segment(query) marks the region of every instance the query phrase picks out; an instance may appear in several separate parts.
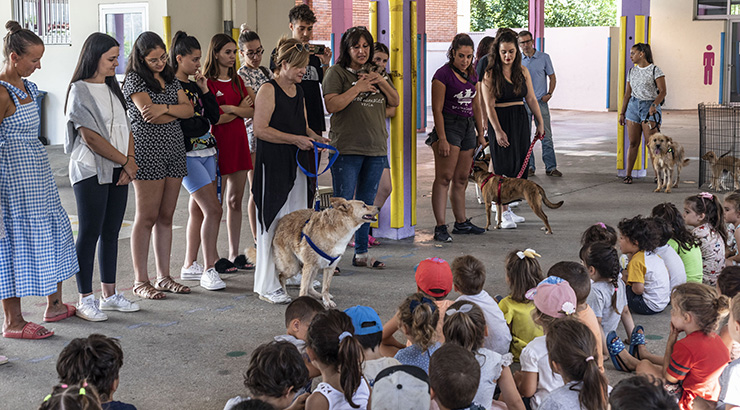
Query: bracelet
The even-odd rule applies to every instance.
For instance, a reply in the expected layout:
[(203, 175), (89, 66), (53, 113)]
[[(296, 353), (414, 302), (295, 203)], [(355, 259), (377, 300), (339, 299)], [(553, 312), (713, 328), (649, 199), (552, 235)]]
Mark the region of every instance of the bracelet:
[(131, 157), (132, 156), (128, 156), (125, 158), (127, 158), (125, 163), (122, 164), (122, 167), (125, 167), (128, 163)]

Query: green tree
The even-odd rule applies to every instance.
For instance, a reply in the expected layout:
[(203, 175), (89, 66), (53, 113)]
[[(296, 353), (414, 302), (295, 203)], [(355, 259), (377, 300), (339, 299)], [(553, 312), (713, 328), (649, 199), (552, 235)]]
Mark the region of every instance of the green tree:
[[(603, 26), (616, 26), (617, 19), (616, 0), (545, 0), (545, 24), (549, 27)], [(528, 0), (471, 0), (471, 30), (476, 31), (482, 31), (489, 28), (510, 27), (528, 27)]]

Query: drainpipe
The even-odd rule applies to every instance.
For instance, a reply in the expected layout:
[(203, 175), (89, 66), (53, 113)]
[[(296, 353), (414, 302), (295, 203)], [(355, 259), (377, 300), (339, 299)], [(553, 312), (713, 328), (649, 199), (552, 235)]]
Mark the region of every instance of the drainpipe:
[(222, 9), (224, 29), (224, 33), (231, 36), (233, 27), (234, 27), (233, 22), (233, 17), (235, 5), (233, 4), (233, 0), (222, 0)]

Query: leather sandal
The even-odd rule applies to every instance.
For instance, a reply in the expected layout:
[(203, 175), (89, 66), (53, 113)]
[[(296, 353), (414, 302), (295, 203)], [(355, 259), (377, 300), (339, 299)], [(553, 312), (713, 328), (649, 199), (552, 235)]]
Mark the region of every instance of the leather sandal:
[(173, 280), (171, 276), (166, 276), (162, 277), (158, 277), (154, 285), (154, 288), (159, 291), (170, 292), (178, 294), (187, 294), (191, 293), (191, 289), (184, 285), (180, 284)]
[(145, 299), (158, 300), (167, 298), (165, 294), (159, 291), (147, 280), (143, 282), (134, 282), (133, 292), (135, 295)]

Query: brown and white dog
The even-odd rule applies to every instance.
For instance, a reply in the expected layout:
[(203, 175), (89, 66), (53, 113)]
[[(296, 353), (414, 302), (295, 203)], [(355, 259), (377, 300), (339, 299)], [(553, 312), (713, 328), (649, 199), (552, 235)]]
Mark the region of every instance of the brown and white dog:
[(734, 189), (740, 188), (740, 159), (730, 155), (725, 154), (719, 157), (712, 151), (708, 151), (701, 158), (706, 161), (711, 165), (711, 169), (712, 175), (709, 187), (718, 191), (723, 190), (729, 190), (730, 188), (726, 187), (721, 179), (723, 171), (726, 171), (733, 175), (734, 181)]
[[(295, 211), (278, 220), (272, 245), (274, 260), (281, 284), (285, 291), (285, 281), (298, 273), (302, 273), (300, 296), (309, 295), (321, 300), (326, 308), (336, 307), (329, 290), (334, 270), (345, 251), (348, 244), (362, 224), (377, 220), (378, 208), (370, 206), (359, 200), (348, 200), (334, 197), (330, 199), (331, 207), (319, 212), (309, 209)], [(323, 271), (322, 290), (320, 294), (311, 286), (320, 271)]]
[[(682, 167), (688, 164), (689, 160), (685, 158), (683, 147), (669, 137), (661, 133), (654, 133), (649, 140), (648, 145), (657, 179), (657, 187), (654, 192), (659, 192), (664, 189), (666, 193), (670, 193), (672, 187), (678, 187)], [(674, 166), (676, 169), (675, 174), (676, 176), (674, 184), (672, 176)]]
[(470, 179), (478, 184), (482, 192), (483, 202), (486, 206), (487, 223), (485, 227), (487, 231), (491, 224), (491, 208), (488, 204), (496, 201), (497, 211), (497, 223), (494, 229), (500, 229), (502, 221), (503, 205), (522, 199), (526, 200), (532, 210), (546, 225), (542, 228), (546, 234), (552, 234), (552, 230), (549, 224), (548, 219), (542, 208), (542, 203), (553, 210), (561, 207), (564, 202), (552, 203), (548, 199), (543, 188), (534, 182), (525, 179), (501, 177), (487, 171), (488, 165), (483, 161), (475, 161)]

